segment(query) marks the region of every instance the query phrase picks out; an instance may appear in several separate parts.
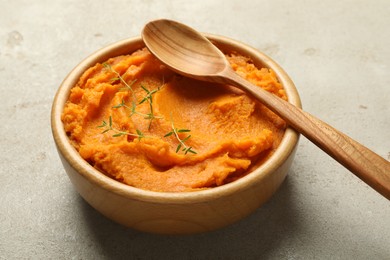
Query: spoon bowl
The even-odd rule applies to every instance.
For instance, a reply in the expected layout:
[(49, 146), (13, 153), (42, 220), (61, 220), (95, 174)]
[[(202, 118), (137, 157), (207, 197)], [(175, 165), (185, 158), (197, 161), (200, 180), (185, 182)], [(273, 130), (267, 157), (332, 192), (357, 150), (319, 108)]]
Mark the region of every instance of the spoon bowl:
[(163, 19), (149, 22), (143, 30), (142, 36), (146, 46), (158, 59), (179, 74), (201, 80), (230, 84), (240, 88), (257, 99), (285, 120), (289, 125), (302, 134), (365, 182), (385, 197), (390, 200), (390, 163), (380, 156), (339, 131), (299, 108), (284, 100), (250, 83), (236, 74), (230, 67), (223, 54), (202, 34), (183, 24), (173, 21)]
[[(228, 67), (228, 63), (223, 54), (217, 47), (205, 40), (205, 37), (191, 28), (174, 21), (164, 20), (164, 22), (149, 23), (144, 29), (142, 33), (145, 42), (148, 48), (158, 59), (163, 60), (165, 64), (173, 70), (183, 75), (194, 78), (200, 79), (208, 76), (210, 81)], [(183, 37), (177, 37), (178, 32), (182, 33)]]

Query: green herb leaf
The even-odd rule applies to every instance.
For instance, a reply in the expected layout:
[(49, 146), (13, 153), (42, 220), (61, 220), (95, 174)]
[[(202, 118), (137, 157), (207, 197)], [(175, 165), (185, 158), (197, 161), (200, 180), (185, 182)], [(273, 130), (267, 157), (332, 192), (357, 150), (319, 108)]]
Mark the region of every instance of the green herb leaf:
[(121, 103), (117, 105), (113, 106), (113, 108), (118, 108), (126, 106), (125, 105), (125, 103), (123, 99), (122, 99)]
[(183, 143), (187, 141), (191, 136), (192, 135), (188, 135), (188, 136), (181, 140), (182, 142)]
[(168, 133), (164, 135), (164, 137), (168, 137), (174, 134), (175, 133), (171, 131), (171, 132)]
[(142, 85), (141, 84), (141, 88), (144, 90), (146, 90), (144, 91), (148, 94), (150, 94), (150, 92), (147, 88)]
[(197, 152), (193, 150), (192, 151), (192, 147), (188, 147), (185, 152), (186, 155), (189, 151), (189, 153), (197, 154)]
[(176, 131), (179, 133), (188, 132), (192, 131), (191, 130), (185, 129), (180, 129)]
[(141, 104), (148, 100), (146, 97), (142, 99), (139, 103), (140, 104)]
[(136, 129), (136, 131), (138, 135), (138, 139), (140, 140), (142, 140), (140, 139), (145, 137), (143, 133), (138, 129)]
[(98, 126), (98, 128), (102, 128), (107, 126), (107, 125), (106, 121), (103, 120), (102, 124)]
[(178, 153), (179, 152), (182, 145), (183, 144), (179, 143), (176, 149), (176, 153)]

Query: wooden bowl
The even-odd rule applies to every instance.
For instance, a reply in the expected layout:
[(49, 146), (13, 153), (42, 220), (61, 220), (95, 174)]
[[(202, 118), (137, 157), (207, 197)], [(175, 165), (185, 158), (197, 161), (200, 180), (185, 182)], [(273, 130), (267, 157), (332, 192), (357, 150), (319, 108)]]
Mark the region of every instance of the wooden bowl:
[[(140, 37), (119, 41), (96, 52), (77, 65), (63, 81), (56, 95), (52, 106), (51, 119), (52, 132), (60, 158), (71, 181), (81, 196), (94, 208), (108, 218), (121, 224), (141, 231), (166, 234), (184, 234), (206, 232), (226, 226), (243, 218), (255, 210), (272, 196), (277, 190), (285, 178), (293, 160), (299, 137), (297, 133), (291, 129), (287, 129), (280, 145), (276, 151), (267, 161), (245, 177), (228, 184), (203, 191), (175, 193), (147, 191), (126, 185), (108, 177), (94, 168), (82, 158), (70, 143), (63, 126), (61, 119), (61, 114), (72, 88), (85, 70), (99, 62), (103, 62), (112, 57), (125, 54), (129, 54), (145, 46)], [(263, 53), (242, 43), (224, 37), (207, 34), (205, 35), (223, 51), (229, 51), (233, 50), (243, 55), (251, 57), (257, 66), (270, 68), (275, 72), (286, 91), (289, 101), (296, 106), (301, 106), (299, 96), (293, 83), (281, 67)]]

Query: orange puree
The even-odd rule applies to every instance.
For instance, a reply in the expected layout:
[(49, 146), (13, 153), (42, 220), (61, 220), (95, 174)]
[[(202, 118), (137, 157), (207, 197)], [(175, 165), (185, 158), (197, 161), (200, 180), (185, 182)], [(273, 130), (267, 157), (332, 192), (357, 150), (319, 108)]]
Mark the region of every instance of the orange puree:
[[(245, 175), (255, 166), (265, 160), (276, 148), (280, 142), (286, 126), (285, 122), (261, 104), (234, 87), (197, 81), (176, 74), (163, 65), (144, 48), (132, 54), (109, 59), (106, 63), (110, 65), (97, 64), (86, 71), (71, 92), (62, 116), (63, 123), (71, 142), (85, 160), (106, 175), (131, 186), (153, 191), (174, 192), (191, 191), (219, 186), (233, 181)], [(235, 54), (226, 55), (235, 70), (240, 76), (286, 100), (285, 92), (273, 72), (265, 68), (257, 69), (248, 58)], [(187, 129), (191, 132), (179, 132), (177, 138), (174, 134), (164, 137), (172, 130), (172, 126), (177, 129)], [(178, 152), (175, 151), (180, 141), (190, 136), (183, 144)], [(193, 153), (182, 150), (191, 146)], [(155, 118), (150, 120), (151, 107)], [(140, 103), (146, 97), (152, 98)], [(148, 96), (147, 91), (154, 92)], [(101, 126), (104, 120), (106, 125)], [(123, 82), (127, 82), (128, 88)], [(121, 132), (118, 136), (112, 136)]]

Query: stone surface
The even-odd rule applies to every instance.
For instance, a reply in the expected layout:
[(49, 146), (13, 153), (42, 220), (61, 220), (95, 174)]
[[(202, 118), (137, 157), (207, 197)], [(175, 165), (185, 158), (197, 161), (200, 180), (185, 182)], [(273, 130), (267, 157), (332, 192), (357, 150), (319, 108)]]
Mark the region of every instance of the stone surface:
[(302, 137), (295, 161), (286, 181), (280, 190), (269, 202), (246, 219), (222, 230), (193, 236), (167, 237), (142, 233), (122, 227), (104, 218), (83, 201), (74, 190), (64, 171), (55, 149), (50, 130), (50, 112), (52, 99), (61, 81), (78, 62), (99, 48), (121, 39), (139, 35), (145, 23), (156, 18), (176, 19), (201, 31), (223, 35), (243, 41), (273, 57), (290, 74), (301, 95), (304, 108), (372, 149), (383, 157), (390, 159), (390, 1), (380, 0), (370, 3), (364, 0), (348, 1), (255, 1), (251, 0), (143, 1), (75, 1), (44, 1), (0, 0), (0, 148), (0, 259), (261, 259), (390, 259), (390, 203)]

